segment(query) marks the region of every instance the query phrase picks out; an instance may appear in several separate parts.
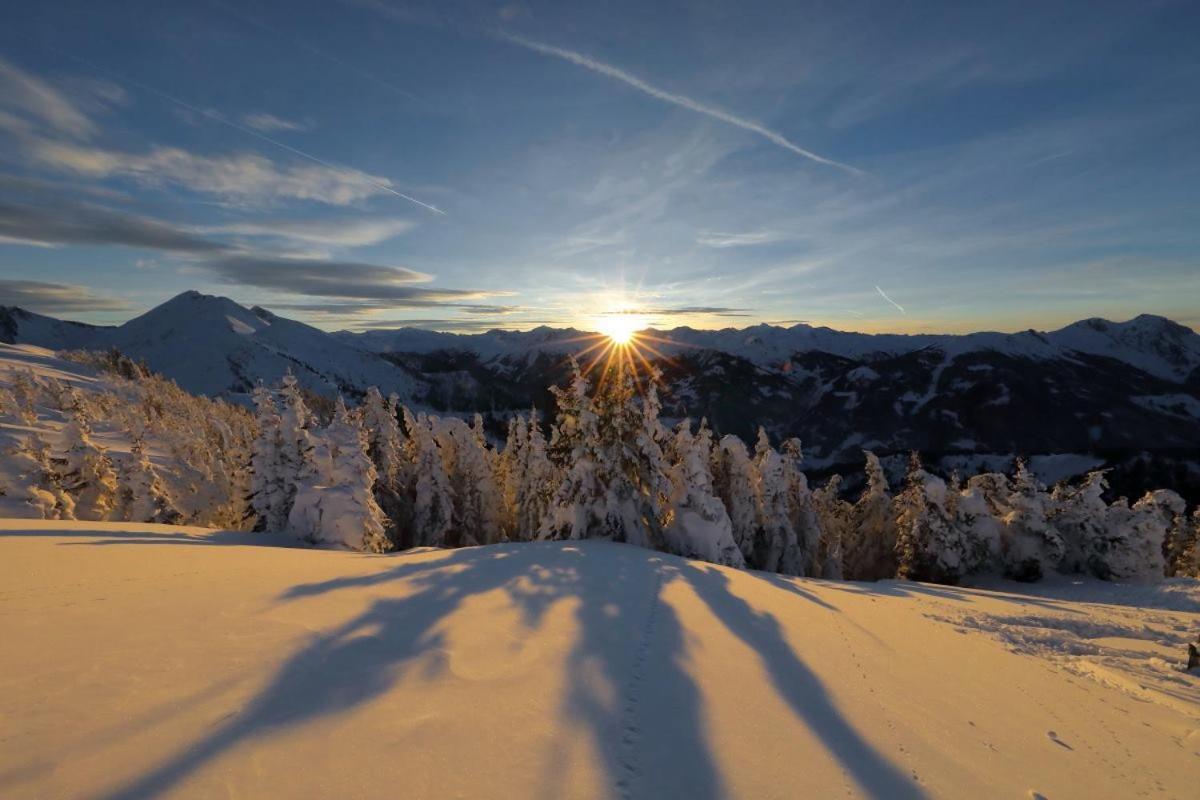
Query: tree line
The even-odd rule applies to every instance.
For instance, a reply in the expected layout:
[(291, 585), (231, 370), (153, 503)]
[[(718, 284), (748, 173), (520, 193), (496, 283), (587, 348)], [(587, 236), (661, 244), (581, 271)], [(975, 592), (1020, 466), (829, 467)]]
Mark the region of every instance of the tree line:
[[(1107, 504), (1103, 470), (1048, 491), (1021, 461), (1012, 476), (992, 472), (948, 481), (927, 471), (914, 453), (902, 485), (892, 488), (876, 455), (865, 451), (865, 488), (855, 500), (846, 499), (837, 474), (819, 487), (809, 487), (798, 439), (773, 443), (762, 428), (752, 448), (735, 435), (717, 437), (704, 421), (683, 420), (669, 429), (661, 419), (655, 375), (643, 380), (618, 364), (589, 378), (575, 363), (567, 385), (552, 389), (557, 412), (548, 426), (536, 411), (510, 418), (502, 444), (490, 441), (478, 414), (472, 420), (417, 412), (371, 388), (355, 408), (338, 399), (323, 424), (293, 375), (253, 391), (253, 414), (235, 405), (191, 396), (163, 378), (94, 357), (92, 363), (115, 373), (107, 385), (88, 392), (48, 376), (15, 372), (0, 390), (0, 420), (22, 433), (3, 449), (0, 473), (0, 514), (60, 519), (144, 521), (289, 532), (307, 541), (374, 552), (422, 546), (455, 547), (510, 541), (608, 539), (706, 561), (791, 575), (868, 580), (895, 577), (949, 583), (985, 573), (1032, 581), (1056, 571), (1122, 580), (1200, 574), (1200, 509), (1189, 515), (1175, 492), (1154, 490), (1131, 504), (1123, 498)], [(129, 445), (118, 454), (98, 443), (92, 427), (97, 419)], [(39, 432), (41, 414), (62, 418), (56, 449)]]
[(995, 472), (947, 481), (927, 471), (914, 453), (902, 486), (891, 488), (876, 455), (865, 451), (866, 487), (855, 501), (844, 500), (839, 475), (813, 490), (803, 472), (801, 442), (790, 438), (775, 446), (761, 428), (753, 448), (731, 434), (717, 439), (704, 421), (684, 420), (668, 430), (661, 420), (655, 379), (640, 384), (631, 370), (607, 369), (591, 382), (575, 364), (568, 384), (553, 389), (557, 414), (547, 430), (536, 411), (510, 419), (503, 445), (490, 444), (478, 414), (473, 421), (416, 413), (371, 388), (360, 406), (350, 410), (340, 399), (330, 425), (320, 429), (293, 379), (287, 376), (275, 391), (260, 386), (254, 394), (258, 435), (252, 448), (250, 505), (259, 530), (290, 530), (310, 540), (379, 552), (418, 546), (454, 547), (507, 541), (609, 539), (715, 563), (793, 575), (868, 580), (897, 577), (953, 584), (971, 575), (994, 574), (1030, 582), (1056, 571), (1117, 580), (1200, 574), (1200, 510), (1188, 516), (1182, 499), (1170, 490), (1151, 491), (1131, 505), (1125, 498), (1106, 504), (1104, 471), (1091, 472), (1077, 485), (1061, 484), (1049, 492), (1020, 460), (1012, 477)]

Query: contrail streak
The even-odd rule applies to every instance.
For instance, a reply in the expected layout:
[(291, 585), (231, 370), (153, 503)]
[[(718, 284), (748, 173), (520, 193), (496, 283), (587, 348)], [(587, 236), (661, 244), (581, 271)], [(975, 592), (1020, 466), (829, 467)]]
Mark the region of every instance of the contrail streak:
[(105, 72), (124, 82), (160, 97), (183, 108), (268, 143), (309, 161), (330, 169), (352, 169), (360, 174), (364, 182), (378, 189), (425, 208), (437, 214), (445, 216), (446, 212), (375, 180), (362, 171), (327, 161), (312, 155), (252, 129), (239, 124), (210, 109), (199, 108), (164, 91), (148, 85), (113, 70), (104, 68), (84, 58), (68, 53), (69, 57), (95, 70)]
[(877, 285), (873, 288), (875, 288), (879, 295), (903, 314), (907, 313), (904, 308), (893, 300)]
[(659, 100), (702, 114), (755, 134), (776, 145), (815, 162), (845, 170), (857, 175), (864, 174), (861, 170), (849, 165), (821, 156), (794, 143), (779, 133), (768, 128), (757, 122), (739, 117), (723, 110), (697, 101), (685, 96), (663, 90), (617, 67), (598, 61), (576, 52), (510, 34), (500, 34), (502, 38), (527, 49), (564, 60), (605, 76), (615, 79)]

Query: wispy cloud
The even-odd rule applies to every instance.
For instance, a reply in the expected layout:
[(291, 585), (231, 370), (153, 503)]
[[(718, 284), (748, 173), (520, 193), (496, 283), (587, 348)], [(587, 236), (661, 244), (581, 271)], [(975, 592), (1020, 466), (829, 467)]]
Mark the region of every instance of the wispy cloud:
[(480, 299), (507, 293), (494, 291), (436, 288), (422, 285), (432, 280), (432, 276), (407, 268), (343, 261), (301, 259), (272, 255), (236, 254), (203, 263), (203, 267), (222, 282), (314, 297), (382, 304), (391, 307), (415, 307)]
[(776, 231), (765, 230), (739, 233), (731, 233), (711, 231), (703, 232), (697, 236), (696, 242), (701, 245), (721, 249), (735, 247), (753, 246), (783, 241), (791, 238), (788, 234)]
[(604, 311), (599, 312), (598, 316), (688, 316), (693, 315), (735, 317), (746, 317), (751, 316), (750, 309), (715, 306), (684, 306), (680, 307), (661, 307), (657, 308), (637, 307)]
[[(434, 276), (401, 266), (387, 266), (318, 257), (304, 258), (261, 251), (206, 236), (199, 230), (43, 192), (40, 196), (31, 191), (28, 203), (18, 204), (0, 200), (0, 242), (49, 246), (80, 245), (121, 246), (186, 257), (188, 272), (211, 275), (220, 282), (321, 299), (319, 305), (304, 310), (328, 312), (334, 300), (345, 313), (393, 308), (458, 307), (471, 313), (507, 313), (506, 306), (477, 306), (473, 301), (512, 294), (508, 291), (441, 288), (429, 285)], [(67, 296), (60, 293), (56, 310), (116, 310), (99, 306), (71, 308), (64, 305)], [(41, 308), (51, 310), (46, 302), (51, 297), (44, 294)], [(370, 220), (357, 239), (368, 236)], [(0, 175), (0, 190), (11, 183)], [(32, 306), (28, 299), (34, 295), (23, 295), (24, 304)], [(392, 230), (401, 221), (391, 220)]]
[(850, 165), (824, 157), (795, 143), (781, 134), (755, 121), (738, 116), (724, 110), (695, 100), (686, 96), (664, 90), (615, 66), (596, 60), (580, 53), (511, 34), (503, 34), (504, 39), (527, 49), (564, 60), (623, 83), (655, 99), (693, 111), (755, 134), (775, 145), (818, 163), (842, 169), (855, 174), (862, 174), (862, 171)]
[[(106, 68), (78, 55), (69, 54), (70, 58), (91, 70), (108, 74), (121, 79), (124, 83), (165, 100), (175, 107), (226, 126), (314, 164), (308, 168), (290, 167), (285, 170), (295, 174), (320, 175), (319, 167), (326, 175), (353, 176), (354, 182), (372, 186), (376, 191), (390, 194), (444, 216), (444, 211), (396, 189), (390, 180), (332, 162), (285, 143), (216, 111), (196, 106), (168, 92)], [(55, 141), (32, 136), (33, 143), (52, 163), (56, 158), (65, 158), (69, 163), (73, 154), (75, 162), (82, 164), (88, 161), (79, 153), (71, 153), (70, 148)], [(176, 157), (178, 153), (187, 156), (191, 155), (177, 148), (154, 148), (150, 155), (166, 153)], [(29, 130), (14, 131), (12, 125), (4, 125), (6, 115), (0, 112), (0, 127), (8, 127), (11, 132), (17, 132), (27, 139), (31, 138)], [(258, 159), (258, 163), (272, 163), (260, 156), (242, 155), (233, 158)], [(37, 80), (16, 69), (14, 74), (19, 78)], [(94, 127), (88, 117), (83, 117), (91, 131)], [(217, 157), (218, 161), (227, 160), (231, 157)], [(192, 155), (193, 159), (205, 157)]]
[(0, 306), (18, 306), (27, 310), (50, 314), (84, 312), (122, 311), (130, 309), (130, 305), (121, 300), (96, 294), (89, 289), (81, 286), (26, 280), (0, 280)]
[[(157, 220), (117, 211), (100, 206), (63, 199), (52, 199), (39, 203), (17, 204), (0, 200), (0, 236), (11, 241), (49, 246), (68, 245), (112, 245), (188, 254), (209, 254), (229, 250), (227, 245)], [(0, 180), (0, 190), (5, 186)]]
[(242, 124), (254, 130), (261, 132), (290, 131), (305, 131), (311, 129), (312, 125), (306, 122), (298, 122), (286, 119), (264, 112), (244, 114), (241, 118)]
[(254, 237), (263, 237), (301, 241), (317, 245), (354, 247), (374, 245), (400, 235), (414, 228), (415, 222), (402, 218), (368, 218), (364, 219), (309, 219), (271, 220), (259, 222), (242, 222), (207, 227), (202, 229), (208, 232)]
[(904, 308), (893, 300), (877, 285), (874, 288), (883, 299), (897, 309), (903, 314), (907, 313)]
[(62, 93), (45, 81), (0, 58), (0, 103), (22, 117), (31, 118), (59, 133), (78, 139), (85, 139), (95, 133), (97, 126), (85, 114)]
[(41, 164), (57, 170), (95, 178), (129, 177), (145, 184), (172, 184), (197, 192), (244, 204), (260, 204), (283, 200), (306, 200), (332, 205), (348, 205), (389, 191), (387, 179), (349, 168), (314, 165), (282, 166), (263, 156), (249, 153), (212, 156), (199, 155), (175, 147), (158, 147), (140, 154), (39, 139), (28, 143), (29, 155)]

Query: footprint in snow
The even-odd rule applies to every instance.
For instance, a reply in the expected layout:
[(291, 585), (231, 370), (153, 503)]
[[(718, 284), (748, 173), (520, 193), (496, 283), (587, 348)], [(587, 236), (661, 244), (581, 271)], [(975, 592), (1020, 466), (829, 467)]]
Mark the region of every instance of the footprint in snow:
[(1048, 731), (1047, 735), (1050, 740), (1056, 744), (1068, 750), (1074, 750), (1071, 746), (1059, 739), (1057, 733), (1054, 731)]

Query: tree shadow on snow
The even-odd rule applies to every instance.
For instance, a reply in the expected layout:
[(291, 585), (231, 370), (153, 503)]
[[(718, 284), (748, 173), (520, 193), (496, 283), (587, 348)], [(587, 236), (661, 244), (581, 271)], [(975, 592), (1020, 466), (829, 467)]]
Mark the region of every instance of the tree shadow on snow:
[(77, 538), (88, 540), (77, 542), (61, 542), (59, 546), (94, 546), (136, 544), (165, 545), (244, 545), (270, 547), (305, 547), (299, 541), (278, 534), (214, 529), (200, 534), (173, 531), (169, 532), (68, 528), (56, 528), (0, 531), (0, 538), (18, 538), (29, 537), (73, 539)]
[(837, 710), (820, 680), (806, 667), (786, 641), (777, 619), (771, 613), (757, 611), (744, 600), (729, 591), (730, 578), (721, 571), (688, 563), (681, 573), (697, 594), (728, 630), (755, 651), (769, 675), (779, 696), (786, 701), (796, 715), (813, 731), (839, 763), (868, 796), (883, 798), (920, 798), (926, 796), (913, 780), (872, 747)]
[[(154, 797), (173, 788), (208, 763), (249, 740), (368, 704), (402, 680), (409, 669), (422, 668), (435, 674), (445, 670), (444, 637), (439, 625), (469, 598), (499, 589), (508, 593), (533, 637), (550, 607), (563, 598), (577, 598), (578, 639), (567, 658), (568, 686), (562, 707), (566, 717), (578, 721), (591, 738), (618, 793), (630, 797), (643, 780), (666, 781), (698, 800), (724, 795), (704, 734), (698, 689), (683, 670), (684, 636), (672, 610), (659, 602), (661, 561), (636, 548), (592, 542), (585, 546), (525, 544), (456, 550), (442, 559), (405, 562), (378, 573), (294, 586), (279, 599), (288, 602), (353, 588), (381, 586), (400, 579), (416, 591), (401, 598), (376, 598), (365, 612), (314, 639), (287, 660), (260, 694), (221, 726), (133, 782), (106, 796), (126, 800)], [(571, 793), (561, 772), (543, 776), (543, 797), (560, 797)]]
[[(578, 546), (568, 543), (527, 543), (461, 549), (436, 559), (411, 560), (399, 554), (397, 566), (365, 575), (294, 586), (278, 599), (284, 603), (404, 580), (405, 597), (376, 597), (362, 614), (314, 638), (289, 657), (258, 696), (218, 727), (134, 781), (106, 795), (111, 800), (150, 798), (171, 790), (207, 764), (249, 740), (363, 706), (382, 696), (415, 668), (433, 676), (447, 669), (447, 641), (441, 625), (471, 597), (498, 590), (507, 593), (532, 638), (552, 607), (562, 599), (573, 600), (578, 636), (566, 658), (566, 687), (560, 711), (587, 733), (616, 793), (620, 797), (676, 796), (707, 800), (728, 795), (705, 726), (701, 691), (688, 673), (688, 645), (676, 611), (661, 599), (662, 588), (673, 580), (685, 580), (725, 626), (758, 654), (778, 693), (821, 740), (866, 793), (877, 797), (912, 798), (923, 796), (914, 783), (866, 743), (834, 707), (821, 683), (789, 647), (774, 616), (756, 610), (729, 591), (727, 575), (679, 559), (623, 545), (591, 542)], [(541, 777), (540, 797), (570, 796), (567, 743), (557, 736), (552, 742), (551, 772)]]

